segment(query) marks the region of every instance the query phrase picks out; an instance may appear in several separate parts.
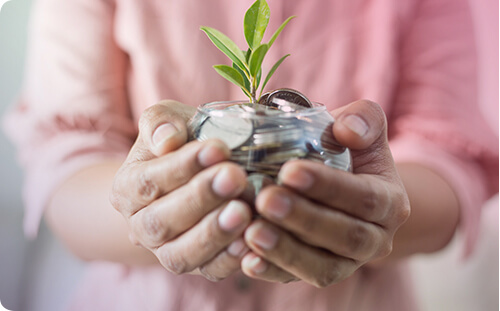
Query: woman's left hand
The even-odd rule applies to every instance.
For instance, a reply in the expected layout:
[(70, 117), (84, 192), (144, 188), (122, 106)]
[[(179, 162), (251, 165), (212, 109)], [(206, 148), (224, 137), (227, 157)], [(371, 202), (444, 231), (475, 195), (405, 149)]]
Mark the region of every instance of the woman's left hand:
[(325, 287), (344, 280), (367, 262), (387, 256), (392, 251), (392, 242), (396, 231), (409, 217), (410, 209), (408, 197), (398, 174), (388, 145), (386, 120), (383, 111), (377, 104), (367, 101), (358, 101), (332, 112), (336, 120), (333, 127), (333, 132), (338, 141), (351, 149), (353, 160), (353, 174), (328, 167), (322, 164), (304, 160), (290, 161), (283, 166), (278, 177), (282, 186), (269, 186), (262, 190), (256, 201), (256, 207), (262, 218), (253, 222), (245, 231), (245, 240), (251, 251), (245, 255), (241, 263), (244, 273), (253, 278), (277, 282), (302, 280), (317, 287)]

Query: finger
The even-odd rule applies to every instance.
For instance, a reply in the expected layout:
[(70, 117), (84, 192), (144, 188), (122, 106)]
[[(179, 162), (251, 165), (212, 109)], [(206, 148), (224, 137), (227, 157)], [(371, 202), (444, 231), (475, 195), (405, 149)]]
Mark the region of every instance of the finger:
[(356, 261), (338, 256), (326, 251), (306, 244), (298, 240), (286, 232), (264, 221), (256, 221), (246, 229), (244, 237), (248, 247), (260, 257), (302, 280), (319, 288), (325, 287), (332, 284), (337, 283), (345, 279), (349, 276), (357, 269), (359, 265)]
[(216, 257), (204, 264), (199, 268), (200, 274), (204, 276), (207, 279), (213, 281), (219, 281), (224, 279), (240, 269), (240, 263), (243, 256), (248, 252), (248, 248), (242, 238), (238, 238), (226, 247), (226, 249), (219, 253)]
[(328, 167), (320, 163), (309, 161), (298, 160), (285, 163), (281, 169), (278, 177), (280, 184), (290, 188), (311, 199), (336, 208), (349, 214), (370, 222), (375, 222), (383, 225), (388, 216), (392, 214), (394, 206), (404, 206), (405, 198), (403, 188), (396, 191), (395, 187), (403, 187), (398, 183), (389, 182), (389, 177), (379, 178), (380, 175), (375, 175), (353, 174)]
[(242, 271), (248, 276), (257, 279), (272, 282), (288, 283), (291, 282), (298, 281), (299, 279), (293, 275), (286, 271), (265, 260), (252, 252), (248, 252), (242, 260), (241, 265)]
[(191, 179), (188, 183), (172, 192), (161, 197), (128, 218), (135, 236), (146, 246), (151, 247), (158, 246), (176, 237), (196, 224), (210, 212), (215, 209), (228, 199), (239, 197), (246, 185), (246, 172), (235, 163), (225, 162), (211, 167), (201, 172)]
[(384, 256), (390, 252), (391, 246), (387, 241), (384, 229), (377, 225), (353, 217), (341, 211), (320, 205), (301, 196), (283, 187), (270, 186), (263, 190), (259, 196), (256, 203), (257, 210), (263, 217), (288, 231), (300, 240), (310, 245), (322, 248), (341, 256), (363, 262), (375, 257)]
[(384, 112), (380, 106), (375, 103), (365, 100), (361, 100), (350, 104), (337, 111), (332, 112), (336, 119), (333, 126), (333, 133), (336, 139), (343, 145), (350, 148), (353, 162), (354, 173), (379, 174), (386, 176), (390, 176), (395, 174), (392, 156), (389, 148), (387, 136), (387, 123)]
[(194, 115), (196, 109), (172, 100), (166, 100), (148, 108), (143, 112), (139, 121), (139, 141), (142, 143), (134, 146), (144, 152), (144, 156), (159, 156), (176, 149), (186, 142), (188, 137), (187, 124), (188, 120)]
[(233, 200), (223, 208), (219, 208), (211, 212), (198, 223), (190, 229), (175, 239), (157, 248), (153, 251), (163, 266), (168, 270), (176, 274), (180, 274), (190, 272), (206, 263), (210, 261), (233, 241), (237, 239), (242, 233), (251, 220), (251, 211), (249, 206), (245, 203), (241, 201)]
[(334, 135), (341, 144), (349, 148), (356, 150), (366, 149), (380, 139), (385, 139), (386, 133), (386, 120), (385, 115), (381, 107), (376, 103), (366, 100), (359, 100), (348, 105), (336, 111), (332, 111), (332, 114), (336, 119), (333, 126)]
[(127, 216), (134, 214), (140, 209), (169, 192), (183, 185), (204, 168), (229, 158), (230, 152), (226, 145), (220, 141), (216, 140), (210, 140), (205, 142), (192, 142), (183, 146), (179, 149), (158, 158), (143, 162), (139, 162), (123, 166), (118, 173), (113, 185), (111, 199), (114, 207)]
[[(139, 123), (139, 135), (124, 164), (116, 175), (110, 195), (110, 200), (113, 206), (119, 211), (129, 214), (146, 205), (157, 197), (163, 193), (160, 186), (146, 173), (139, 168), (135, 172), (131, 172), (131, 168), (137, 168), (142, 162), (150, 160), (168, 152), (175, 150), (185, 143), (187, 139), (187, 132), (186, 123), (188, 119), (194, 112), (194, 108), (172, 101), (164, 101), (145, 110), (141, 116)], [(207, 166), (210, 162), (210, 152), (200, 152), (200, 164)], [(138, 195), (134, 190), (129, 188), (132, 185), (137, 185)], [(135, 183), (130, 183), (134, 178), (138, 178)], [(140, 202), (135, 202), (136, 198)]]

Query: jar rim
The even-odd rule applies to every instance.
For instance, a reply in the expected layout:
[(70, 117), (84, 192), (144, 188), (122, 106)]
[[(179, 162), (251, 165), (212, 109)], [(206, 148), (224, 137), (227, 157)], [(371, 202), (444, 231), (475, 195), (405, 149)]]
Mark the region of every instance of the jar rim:
[(252, 111), (245, 111), (223, 110), (228, 107), (238, 105), (256, 105), (244, 100), (234, 100), (232, 101), (214, 101), (203, 104), (197, 107), (198, 112), (211, 117), (247, 118), (256, 119), (279, 118), (292, 118), (313, 116), (327, 111), (324, 104), (316, 102), (312, 102), (313, 108), (306, 108), (293, 111), (282, 111), (281, 113), (265, 114), (258, 114)]

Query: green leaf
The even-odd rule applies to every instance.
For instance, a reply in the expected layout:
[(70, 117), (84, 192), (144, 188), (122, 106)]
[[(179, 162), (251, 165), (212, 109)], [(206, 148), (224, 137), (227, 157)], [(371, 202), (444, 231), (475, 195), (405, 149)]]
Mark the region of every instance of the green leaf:
[(267, 52), (269, 47), (268, 44), (263, 44), (259, 46), (252, 52), (252, 53), (250, 57), (249, 64), (250, 74), (252, 77), (256, 77), (260, 69), (264, 58)]
[(206, 33), (206, 34), (216, 47), (218, 48), (244, 71), (249, 71), (248, 66), (247, 66), (244, 53), (241, 50), (234, 42), (221, 32), (213, 28), (204, 26), (199, 28)]
[(297, 16), (291, 16), (286, 20), (285, 20), (281, 25), (276, 31), (271, 38), (268, 44), (270, 48), (274, 42), (281, 32), (291, 19), (295, 18)]
[(248, 64), (250, 56), (252, 52), (252, 50), (253, 49), (249, 48), (245, 51), (241, 51), (245, 54), (245, 58), (247, 63)]
[(232, 67), (225, 65), (214, 65), (213, 68), (223, 77), (238, 86), (244, 88), (245, 86), (243, 77), (238, 70), (237, 70)]
[(246, 40), (250, 48), (253, 50), (260, 45), (266, 29), (269, 22), (270, 14), (270, 10), (268, 5), (265, 0), (256, 0), (252, 5), (247, 11), (244, 18), (244, 32)]
[(251, 87), (250, 82), (245, 73), (244, 73), (234, 62), (232, 67), (238, 71), (241, 75), (243, 78), (244, 84), (244, 88), (249, 91)]
[(281, 64), (290, 54), (288, 54), (284, 56), (279, 60), (277, 61), (271, 69), (266, 77), (262, 86), (261, 92), (261, 94), (270, 79), (274, 73)]

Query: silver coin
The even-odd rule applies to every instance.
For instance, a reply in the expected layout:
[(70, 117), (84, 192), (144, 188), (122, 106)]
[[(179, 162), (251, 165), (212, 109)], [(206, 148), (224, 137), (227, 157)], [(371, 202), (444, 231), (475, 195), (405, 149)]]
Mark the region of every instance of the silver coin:
[(265, 163), (276, 164), (282, 164), (291, 159), (305, 158), (308, 154), (307, 150), (305, 150), (301, 148), (293, 148), (295, 149), (284, 150), (277, 152), (272, 153), (267, 155), (264, 159)]
[[(329, 113), (306, 115), (299, 117), (281, 117), (280, 114), (306, 109), (313, 106), (307, 98), (297, 91), (288, 89), (283, 89), (264, 94), (258, 104), (238, 104), (229, 106), (218, 112), (209, 115), (193, 124), (198, 124), (194, 134), (195, 138), (202, 140), (217, 138), (223, 140), (232, 150), (230, 160), (239, 164), (250, 174), (257, 174), (254, 178), (263, 181), (263, 176), (271, 179), (276, 177), (282, 165), (288, 160), (300, 158), (323, 163), (328, 166), (347, 171), (352, 171), (352, 160), (349, 150), (338, 143), (332, 132), (333, 119)], [(230, 114), (224, 114), (227, 110)]]
[(302, 141), (304, 134), (302, 129), (298, 128), (293, 129), (279, 130), (269, 131), (265, 133), (257, 133), (253, 135), (253, 137), (255, 144), (270, 144), (278, 142), (283, 143), (291, 141), (293, 142), (298, 141)]
[(267, 106), (267, 101), (271, 92), (267, 92), (263, 94), (262, 94), (260, 98), (259, 99), (258, 104), (262, 105)]
[(197, 139), (201, 141), (213, 138), (219, 139), (226, 143), (230, 149), (235, 149), (242, 145), (252, 136), (253, 130), (253, 125), (249, 119), (228, 117), (227, 118), (221, 117), (208, 117), (199, 129)]
[(309, 99), (304, 95), (298, 91), (291, 89), (283, 88), (285, 89), (279, 89), (270, 93), (266, 98), (266, 102), (267, 106), (275, 107), (282, 111), (291, 112), (299, 110), (306, 108), (312, 108), (313, 106)]

